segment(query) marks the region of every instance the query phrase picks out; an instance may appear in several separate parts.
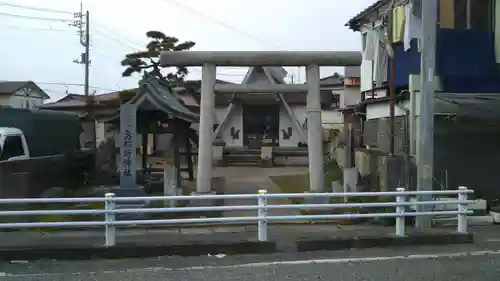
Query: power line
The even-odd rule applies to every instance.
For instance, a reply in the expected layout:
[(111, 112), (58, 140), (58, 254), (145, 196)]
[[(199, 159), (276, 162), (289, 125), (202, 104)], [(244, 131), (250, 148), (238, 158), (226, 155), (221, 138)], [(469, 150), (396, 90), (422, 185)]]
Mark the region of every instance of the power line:
[[(82, 83), (72, 83), (54, 82), (40, 82), (36, 81), (35, 80), (36, 84), (46, 85), (50, 85), (67, 86), (79, 86), (83, 87), (86, 85)], [(96, 89), (111, 91), (117, 91), (119, 90), (113, 89), (97, 86), (89, 86), (89, 88)]]
[(239, 28), (217, 19), (213, 18), (202, 12), (173, 0), (164, 0), (162, 1), (167, 2), (181, 9), (201, 17), (216, 24), (232, 31), (238, 33), (247, 37), (254, 40), (258, 41), (267, 45), (271, 45), (279, 49), (283, 49), (279, 46), (277, 46), (272, 43), (246, 31)]
[(97, 23), (94, 24), (99, 27), (104, 31), (107, 33), (114, 34), (115, 34), (124, 38), (125, 39), (126, 39), (135, 45), (139, 45), (142, 46), (145, 44), (144, 40), (140, 40), (136, 38), (129, 36), (120, 31), (113, 28), (97, 20), (93, 20)]
[(140, 49), (125, 42), (100, 30), (96, 29), (98, 30), (94, 30), (96, 33), (119, 44), (120, 45), (128, 48), (134, 51), (140, 51)]
[[(220, 26), (251, 39), (258, 41), (266, 45), (269, 45), (279, 50), (285, 50), (284, 48), (266, 40), (246, 31), (232, 25), (215, 18), (211, 17), (208, 15), (202, 12), (173, 0), (161, 0), (167, 2), (181, 9), (196, 15), (214, 23)], [(297, 71), (300, 81), (300, 68), (299, 66)]]
[[(131, 45), (127, 43), (126, 42), (99, 30), (95, 30), (95, 32), (107, 38), (107, 39), (111, 39), (113, 41), (134, 51), (141, 51), (141, 49), (137, 47)], [(225, 73), (217, 72), (218, 75), (224, 76), (241, 77), (245, 75), (246, 74), (241, 74)], [(201, 72), (201, 70), (200, 69), (192, 68), (188, 68), (191, 70), (195, 72)]]
[[(97, 21), (96, 25), (98, 25), (103, 31), (107, 31), (108, 33), (121, 35), (125, 40), (126, 38), (129, 42), (130, 41), (136, 45), (144, 45), (147, 43), (135, 38), (128, 36), (121, 32), (108, 26), (101, 22), (96, 20)], [(131, 45), (108, 34), (103, 32), (98, 32), (118, 43), (141, 52), (141, 48), (134, 47)], [(240, 68), (230, 67), (229, 68), (239, 69)], [(195, 69), (196, 72), (199, 69)], [(240, 76), (238, 75), (233, 75), (236, 76)]]
[(13, 4), (6, 2), (0, 2), (0, 6), (5, 6), (10, 7), (23, 9), (30, 10), (47, 12), (54, 13), (69, 14), (73, 14), (73, 12), (68, 11), (45, 8), (30, 6), (25, 5)]
[[(121, 45), (131, 49), (135, 51), (142, 51), (142, 48), (131, 45), (127, 41), (134, 43), (140, 43), (136, 45), (144, 45), (147, 43), (140, 41), (141, 40), (126, 35), (117, 30), (112, 28), (97, 20), (94, 20), (96, 25), (103, 30), (97, 30), (96, 32), (117, 43)], [(224, 76), (229, 76), (240, 77), (246, 74), (242, 74), (222, 73), (218, 72), (219, 75)], [(109, 34), (109, 33), (119, 35), (127, 40), (121, 40)], [(193, 68), (189, 69), (197, 72), (201, 72), (201, 70)]]
[(31, 16), (15, 14), (6, 13), (0, 12), (0, 16), (6, 16), (20, 18), (35, 20), (51, 21), (62, 22), (71, 22), (74, 20), (68, 19), (57, 18), (41, 17)]
[(69, 32), (70, 30), (59, 29), (49, 28), (40, 28), (21, 26), (7, 25), (3, 25), (1, 26), (2, 28), (15, 29), (27, 30), (40, 31), (45, 31), (62, 32)]
[[(50, 18), (42, 17), (36, 17), (23, 15), (19, 15), (6, 13), (0, 13), (0, 15), (4, 15), (8, 16), (25, 18), (29, 19), (38, 20), (59, 21), (66, 22), (73, 22), (73, 20), (59, 19)], [(141, 49), (131, 45), (126, 42), (121, 40), (102, 31), (98, 30), (96, 30), (96, 32), (106, 37), (107, 38), (112, 40), (121, 45), (129, 48), (135, 51), (141, 51)], [(240, 77), (245, 75), (243, 74), (220, 73), (217, 73), (218, 75), (225, 76), (229, 76)], [(201, 70), (192, 68), (196, 72), (200, 72)], [(99, 25), (102, 29), (106, 28), (100, 24)]]
[(69, 91), (64, 91), (56, 90), (45, 88), (40, 88), (44, 91), (50, 93), (55, 93), (64, 94), (68, 95), (69, 93)]

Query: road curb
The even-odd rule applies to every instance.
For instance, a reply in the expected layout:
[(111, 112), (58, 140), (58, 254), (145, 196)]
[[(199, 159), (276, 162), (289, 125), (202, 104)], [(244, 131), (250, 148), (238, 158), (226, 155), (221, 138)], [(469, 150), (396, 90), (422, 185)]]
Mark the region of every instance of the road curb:
[[(210, 243), (196, 242), (173, 245), (151, 245), (125, 243), (110, 247), (100, 246), (36, 247), (0, 248), (0, 261), (24, 260), (28, 261), (39, 260), (87, 260), (110, 259), (142, 258), (164, 256), (196, 256), (224, 254), (230, 255), (247, 254), (270, 254), (278, 252), (277, 242), (242, 241), (238, 242), (218, 242)], [(474, 234), (444, 233), (417, 233), (403, 237), (389, 236), (382, 236), (338, 238), (295, 240), (297, 252), (329, 251), (339, 250), (384, 247), (463, 244), (474, 243)]]
[(198, 243), (174, 245), (146, 245), (120, 244), (113, 247), (83, 247), (85, 246), (72, 247), (48, 248), (48, 247), (0, 249), (0, 260), (4, 261), (21, 260), (31, 261), (36, 260), (78, 260), (111, 259), (140, 258), (164, 256), (196, 256), (222, 254), (234, 255), (239, 254), (259, 254), (274, 253), (278, 250), (275, 242), (243, 241), (245, 242), (221, 243)]
[(437, 234), (432, 234), (426, 233), (424, 234), (414, 234), (403, 237), (391, 236), (369, 237), (336, 238), (313, 240), (301, 240), (296, 242), (297, 250), (299, 252), (325, 251), (352, 249), (357, 249), (381, 247), (421, 246), (426, 245), (437, 245), (460, 244), (469, 244), (474, 243), (474, 238), (473, 234), (461, 234), (457, 233)]

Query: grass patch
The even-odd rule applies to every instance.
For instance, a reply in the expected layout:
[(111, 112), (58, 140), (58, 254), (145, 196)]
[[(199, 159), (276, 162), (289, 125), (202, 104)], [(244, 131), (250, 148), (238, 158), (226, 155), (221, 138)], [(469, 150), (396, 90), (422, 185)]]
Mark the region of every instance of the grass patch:
[[(303, 193), (309, 191), (309, 173), (303, 173), (299, 174), (295, 174), (275, 176), (270, 177), (273, 182), (277, 185), (282, 193)], [(369, 208), (363, 207), (361, 208), (339, 208), (324, 210), (301, 210), (301, 214), (305, 215), (320, 214), (344, 214), (365, 213), (394, 212), (394, 207), (373, 207)], [(343, 178), (342, 170), (335, 160), (325, 163), (325, 185), (337, 181), (342, 184)], [(346, 203), (366, 203), (389, 202), (393, 202), (396, 200), (392, 197), (378, 197), (364, 196), (362, 197), (349, 197)], [(330, 199), (331, 204), (340, 203), (338, 204), (344, 203), (344, 198), (335, 197)], [(292, 204), (300, 204), (304, 203), (304, 198), (291, 198), (290, 200)], [(326, 190), (330, 190), (330, 186), (326, 186)], [(339, 220), (342, 221), (352, 221), (350, 220)]]
[[(177, 212), (161, 213), (147, 214), (147, 219), (172, 219), (195, 218), (205, 218), (203, 217), (211, 218), (224, 217), (224, 211), (205, 211), (203, 212)], [(183, 180), (182, 184), (183, 186), (183, 195), (190, 195), (194, 192), (196, 192), (196, 180), (192, 181), (187, 180)], [(152, 201), (149, 208), (161, 208), (165, 207), (165, 204), (163, 201)], [(180, 200), (176, 202), (176, 207), (185, 207), (190, 203), (186, 200)], [(223, 186), (215, 186), (212, 188), (216, 189), (216, 194), (224, 194)], [(155, 196), (162, 196), (164, 192), (159, 191), (152, 195)], [(224, 205), (223, 199), (215, 205)], [(213, 177), (218, 181), (223, 177)], [(166, 205), (168, 207), (170, 205)]]
[[(104, 215), (96, 214), (83, 214), (81, 215), (27, 215), (5, 216), (0, 216), (0, 223), (20, 223), (43, 222), (66, 222), (89, 221), (93, 221), (104, 220)], [(19, 204), (4, 204), (0, 205), (0, 210), (5, 211), (24, 211), (47, 210), (77, 210), (104, 209), (104, 203), (76, 203), (55, 203)], [(88, 197), (92, 194), (90, 189), (81, 189), (77, 190), (64, 190), (63, 193), (58, 195), (57, 197), (69, 198), (74, 197)], [(56, 228), (29, 228), (27, 229), (3, 229), (6, 231), (49, 231)]]
[[(43, 222), (68, 222), (91, 221), (104, 221), (105, 216), (102, 214), (66, 215), (61, 215), (38, 215), (0, 216), (0, 223), (20, 223)], [(4, 204), (0, 205), (0, 210), (4, 211), (43, 210), (89, 210), (93, 209), (100, 210), (104, 210), (104, 203), (58, 203), (36, 204)], [(191, 218), (214, 217), (223, 217), (223, 211), (216, 211), (212, 212), (180, 212), (158, 213), (146, 213), (144, 219), (176, 219)], [(93, 189), (81, 189), (79, 190), (69, 190), (57, 195), (56, 197), (66, 198), (77, 197), (89, 197), (93, 195)], [(184, 190), (183, 191), (184, 195), (189, 195), (196, 190), (196, 181), (183, 181)], [(36, 231), (45, 232), (59, 230), (61, 228), (47, 228), (12, 229), (0, 229), (0, 231)], [(151, 201), (148, 208), (158, 208), (171, 207), (163, 201)], [(185, 200), (177, 201), (177, 207), (185, 207), (189, 202)], [(159, 192), (151, 196), (162, 196), (163, 192)], [(223, 190), (218, 192), (223, 194)], [(224, 205), (222, 200), (221, 205)]]

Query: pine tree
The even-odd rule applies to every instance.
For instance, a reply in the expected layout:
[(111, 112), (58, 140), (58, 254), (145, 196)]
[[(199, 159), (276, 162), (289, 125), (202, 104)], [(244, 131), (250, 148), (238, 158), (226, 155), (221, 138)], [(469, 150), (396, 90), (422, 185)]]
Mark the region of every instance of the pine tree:
[(160, 61), (160, 53), (163, 51), (189, 51), (196, 43), (192, 41), (187, 41), (180, 43), (178, 38), (167, 36), (163, 33), (159, 31), (149, 31), (145, 34), (150, 40), (146, 47), (146, 50), (128, 54), (125, 57), (121, 62), (122, 66), (126, 67), (122, 74), (123, 77), (128, 77), (135, 73), (144, 74), (151, 74), (173, 86), (180, 86), (184, 84), (184, 78), (188, 73), (188, 69), (185, 67), (178, 67), (176, 72), (172, 73), (163, 74), (159, 61)]

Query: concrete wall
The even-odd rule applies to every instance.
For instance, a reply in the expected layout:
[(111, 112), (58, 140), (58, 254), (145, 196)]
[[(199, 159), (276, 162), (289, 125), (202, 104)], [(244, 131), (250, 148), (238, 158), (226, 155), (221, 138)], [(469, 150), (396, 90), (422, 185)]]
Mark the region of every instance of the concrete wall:
[(344, 107), (357, 104), (361, 102), (361, 95), (360, 88), (358, 87), (346, 87), (342, 92), (340, 98), (340, 108)]
[[(492, 200), (500, 197), (500, 190), (498, 186), (497, 170), (500, 165), (500, 128), (498, 120), (482, 120), (463, 117), (454, 117), (436, 116), (435, 123), (434, 148), (434, 189), (441, 189), (446, 188), (455, 189), (462, 184), (476, 191), (476, 196), (488, 200)], [(389, 164), (384, 157), (377, 162), (380, 181), (392, 188), (404, 178), (404, 168), (405, 135), (404, 116), (398, 116), (395, 120), (395, 155)], [(364, 144), (377, 147), (378, 153), (388, 157), (390, 139), (389, 128), (389, 117), (377, 119), (373, 119), (365, 121)], [(413, 167), (411, 177), (414, 182), (417, 176), (416, 171)], [(359, 163), (359, 158), (356, 164), (361, 166), (365, 172), (367, 166)]]
[[(381, 151), (387, 153), (390, 151), (390, 118), (388, 117), (366, 120), (364, 124), (363, 139), (364, 145), (368, 145)], [(395, 117), (395, 126), (394, 130), (395, 144), (395, 154), (403, 154), (405, 150), (405, 130), (406, 132), (405, 123), (405, 117), (400, 115), (400, 116)]]
[[(366, 120), (371, 120), (375, 119), (386, 118), (390, 116), (390, 110), (389, 103), (385, 102), (384, 102), (379, 103), (366, 105)], [(405, 112), (405, 111), (400, 108), (396, 107), (395, 108), (395, 116), (404, 116)], [(408, 101), (403, 101), (399, 103), (406, 108), (410, 108), (410, 102)]]
[(359, 183), (365, 191), (393, 191), (400, 187), (406, 187), (407, 181), (410, 185), (410, 190), (415, 190), (416, 186), (416, 175), (415, 164), (412, 158), (406, 158), (402, 155), (388, 155), (379, 151), (360, 149), (355, 150), (355, 162), (360, 178)]
[(323, 128), (328, 129), (342, 129), (344, 125), (344, 118), (342, 113), (336, 109), (332, 109), (330, 110), (323, 110), (322, 113), (322, 118)]
[(449, 119), (441, 118), (435, 121), (436, 132), (434, 136), (435, 145), (434, 158), (434, 175), (438, 182), (445, 183), (446, 171), (448, 175), (448, 185), (452, 188), (456, 188), (460, 185), (464, 185), (476, 191), (476, 195), (484, 199), (490, 200), (500, 198), (500, 192), (497, 175), (500, 164), (500, 128), (498, 120), (485, 121), (465, 118)]
[(4, 161), (0, 162), (0, 198), (15, 198), (38, 197), (45, 191), (54, 187), (71, 188), (75, 188), (77, 183), (75, 178), (68, 177), (67, 160), (63, 154), (59, 156), (39, 157), (25, 160), (9, 161)]

